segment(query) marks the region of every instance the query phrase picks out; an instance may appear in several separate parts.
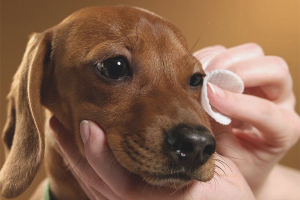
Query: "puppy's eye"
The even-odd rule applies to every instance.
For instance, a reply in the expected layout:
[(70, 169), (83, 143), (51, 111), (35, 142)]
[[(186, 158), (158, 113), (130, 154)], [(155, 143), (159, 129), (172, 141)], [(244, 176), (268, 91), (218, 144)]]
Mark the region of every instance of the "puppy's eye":
[(127, 62), (122, 58), (119, 57), (115, 58), (111, 58), (99, 63), (98, 62), (96, 66), (98, 71), (104, 76), (110, 79), (117, 79), (128, 75), (129, 71)]
[(203, 79), (202, 75), (198, 74), (194, 74), (196, 75), (192, 75), (189, 81), (189, 85), (195, 87), (201, 85), (202, 85), (203, 81)]

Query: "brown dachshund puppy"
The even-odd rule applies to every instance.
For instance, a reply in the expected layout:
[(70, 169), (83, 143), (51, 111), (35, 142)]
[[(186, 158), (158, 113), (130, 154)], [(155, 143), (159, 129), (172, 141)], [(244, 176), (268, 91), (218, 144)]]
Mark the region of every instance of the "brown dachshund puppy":
[(73, 14), (57, 25), (42, 33), (32, 34), (20, 67), (15, 75), (9, 95), (8, 119), (4, 129), (3, 137), (5, 144), (7, 159), (0, 172), (0, 193), (2, 198), (11, 198), (22, 194), (30, 185), (37, 173), (45, 154), (46, 169), (51, 192), (55, 199), (87, 199), (75, 179), (67, 168), (49, 131), (48, 122), (49, 116), (55, 115), (74, 136), (83, 156), (85, 155), (83, 144), (79, 131), (79, 123), (85, 119), (92, 120), (101, 125), (107, 135), (108, 142), (118, 162), (130, 171), (141, 176), (144, 181), (161, 186), (180, 188), (188, 184), (193, 180), (209, 181), (214, 176), (214, 156), (216, 145), (206, 114), (199, 103), (203, 76), (205, 76), (200, 63), (190, 54), (184, 37), (176, 27), (157, 15), (141, 9), (124, 6), (98, 7), (83, 9)]

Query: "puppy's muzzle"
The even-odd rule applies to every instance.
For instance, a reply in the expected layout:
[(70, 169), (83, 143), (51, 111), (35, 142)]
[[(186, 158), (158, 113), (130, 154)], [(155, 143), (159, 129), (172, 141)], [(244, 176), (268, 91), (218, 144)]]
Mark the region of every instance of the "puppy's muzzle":
[(213, 136), (208, 129), (202, 126), (196, 126), (184, 124), (181, 124), (176, 126), (170, 130), (166, 133), (165, 147), (165, 151), (167, 155), (171, 160), (172, 164), (182, 171), (186, 171), (188, 170), (195, 169), (206, 163), (211, 156), (215, 153), (216, 147), (216, 142)]

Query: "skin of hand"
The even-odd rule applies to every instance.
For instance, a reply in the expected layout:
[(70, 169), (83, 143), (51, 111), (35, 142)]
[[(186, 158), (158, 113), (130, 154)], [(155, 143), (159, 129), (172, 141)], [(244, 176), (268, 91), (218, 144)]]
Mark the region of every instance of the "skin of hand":
[[(226, 165), (218, 163), (222, 169), (215, 168), (218, 175), (209, 183), (195, 183), (184, 190), (178, 191), (171, 195), (172, 191), (162, 188), (157, 188), (146, 184), (120, 166), (117, 162), (112, 165), (114, 158), (109, 150), (102, 130), (92, 122), (88, 122), (91, 136), (95, 134), (102, 137), (101, 141), (96, 142), (95, 138), (88, 143), (84, 136), (87, 131), (82, 130), (87, 156), (87, 161), (74, 154), (76, 148), (66, 135), (67, 131), (62, 128), (54, 128), (60, 126), (58, 121), (53, 118), (51, 124), (56, 133), (56, 139), (70, 165), (75, 166), (78, 161), (83, 163), (80, 169), (74, 168), (73, 173), (83, 188), (92, 199), (138, 199), (142, 197), (148, 199), (173, 199), (185, 197), (193, 199), (253, 199), (252, 195), (239, 172), (239, 169), (258, 197), (267, 177), (273, 167), (281, 158), (297, 141), (299, 137), (299, 116), (294, 112), (295, 100), (292, 90), (292, 81), (286, 63), (280, 58), (272, 56), (265, 56), (261, 48), (255, 44), (248, 44), (228, 49), (221, 46), (216, 46), (203, 49), (195, 54), (208, 71), (215, 69), (228, 69), (239, 75), (244, 81), (246, 88), (244, 95), (234, 94), (220, 89), (214, 86), (214, 92), (209, 90), (210, 102), (215, 108), (233, 118), (232, 126), (222, 126), (212, 121), (213, 128), (218, 142), (217, 152), (222, 155), (221, 159)], [(275, 178), (268, 179), (273, 183)], [(88, 149), (95, 149), (89, 153)], [(111, 163), (106, 165), (103, 163)]]
[(81, 122), (80, 127), (81, 136), (85, 147), (86, 159), (79, 154), (79, 150), (72, 134), (67, 131), (54, 115), (50, 120), (50, 126), (54, 131), (52, 132), (62, 155), (66, 160), (73, 174), (82, 188), (91, 200), (103, 200), (107, 199), (112, 200), (133, 200), (137, 199), (154, 200), (158, 199), (163, 200), (189, 199), (194, 200), (198, 199), (205, 200), (230, 200), (253, 200), (254, 196), (249, 186), (234, 163), (229, 158), (220, 158), (225, 164), (222, 170), (216, 167), (214, 179), (206, 183), (195, 181), (185, 188), (178, 190), (161, 187), (153, 186), (145, 182), (138, 176), (129, 172), (118, 163), (108, 145), (105, 134), (98, 125), (91, 121), (85, 121)]
[(217, 141), (218, 147), (217, 152), (225, 157), (229, 157), (237, 166), (245, 178), (257, 198), (259, 197), (266, 182), (268, 176), (275, 165), (299, 139), (300, 133), (300, 121), (299, 117), (295, 111), (295, 99), (292, 87), (292, 79), (287, 64), (282, 58), (274, 56), (265, 56), (261, 47), (256, 44), (251, 43), (227, 49), (222, 46), (216, 46), (208, 47), (199, 51), (194, 54), (206, 69), (207, 72), (217, 69), (226, 69), (232, 71), (241, 77), (245, 85), (245, 90), (243, 94), (238, 94), (223, 90), (214, 85), (208, 91), (208, 96), (210, 100), (210, 104), (217, 110), (233, 119), (232, 125), (226, 126), (220, 125), (212, 120), (212, 127)]

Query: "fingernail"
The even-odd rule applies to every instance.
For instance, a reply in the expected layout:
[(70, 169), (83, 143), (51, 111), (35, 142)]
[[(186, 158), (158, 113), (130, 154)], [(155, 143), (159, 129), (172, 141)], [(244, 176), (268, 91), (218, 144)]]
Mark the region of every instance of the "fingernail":
[(82, 122), (81, 120), (80, 127), (80, 132), (83, 143), (87, 143), (85, 142), (89, 139), (90, 135), (89, 121), (87, 120), (83, 120)]
[(212, 84), (208, 82), (208, 86), (209, 86), (213, 93), (214, 94), (216, 94), (216, 92)]
[(220, 98), (224, 98), (225, 96), (225, 92), (220, 88), (216, 86), (214, 86), (210, 83), (208, 83), (208, 85), (210, 88), (213, 94), (214, 94)]
[(94, 142), (94, 138), (98, 140), (98, 142), (102, 142), (106, 140), (105, 138), (105, 134), (104, 132), (99, 125), (92, 121), (90, 121), (90, 131), (92, 135), (93, 133), (93, 140)]

